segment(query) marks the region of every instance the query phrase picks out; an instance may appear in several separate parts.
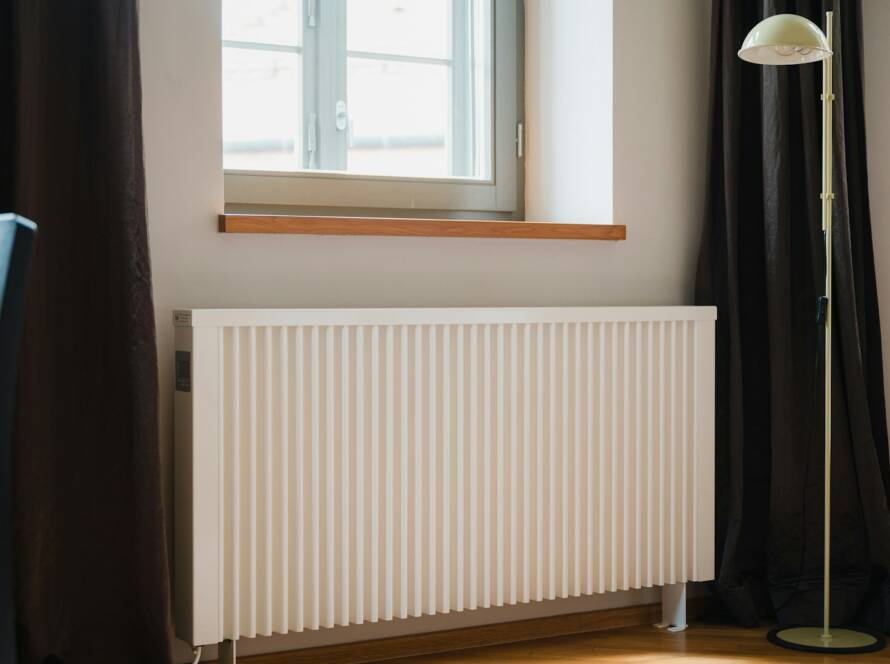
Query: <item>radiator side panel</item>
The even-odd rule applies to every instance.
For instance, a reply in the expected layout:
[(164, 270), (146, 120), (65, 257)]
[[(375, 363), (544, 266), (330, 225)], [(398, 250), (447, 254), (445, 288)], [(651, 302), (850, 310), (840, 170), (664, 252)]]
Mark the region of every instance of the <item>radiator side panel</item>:
[[(192, 451), (194, 443), (192, 428), (192, 393), (177, 388), (174, 394), (174, 506), (174, 618), (176, 635), (190, 643), (194, 643), (193, 618), (194, 614), (193, 593), (194, 584), (193, 567), (193, 528), (194, 524), (193, 501), (194, 485), (192, 479)], [(178, 354), (187, 353), (190, 357), (192, 350), (192, 328), (178, 327), (175, 331), (175, 349)], [(184, 356), (178, 355), (180, 361)]]
[(176, 387), (174, 401), (174, 421), (176, 445), (174, 464), (175, 539), (174, 544), (175, 593), (174, 597), (176, 634), (191, 644), (215, 643), (222, 640), (222, 570), (220, 566), (220, 527), (224, 498), (222, 475), (220, 439), (220, 374), (224, 366), (219, 355), (221, 331), (211, 328), (180, 328), (176, 330)]

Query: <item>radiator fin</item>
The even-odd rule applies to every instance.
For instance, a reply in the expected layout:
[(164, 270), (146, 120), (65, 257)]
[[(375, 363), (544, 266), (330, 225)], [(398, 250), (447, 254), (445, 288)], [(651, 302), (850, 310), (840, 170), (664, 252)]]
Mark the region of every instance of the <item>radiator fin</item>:
[(710, 493), (700, 449), (710, 432), (700, 413), (712, 380), (701, 360), (704, 322), (680, 320), (479, 324), (257, 326), (221, 327), (219, 333), (220, 527), (220, 631), (230, 639), (682, 582), (712, 573), (704, 544), (712, 525), (701, 523), (699, 501)]

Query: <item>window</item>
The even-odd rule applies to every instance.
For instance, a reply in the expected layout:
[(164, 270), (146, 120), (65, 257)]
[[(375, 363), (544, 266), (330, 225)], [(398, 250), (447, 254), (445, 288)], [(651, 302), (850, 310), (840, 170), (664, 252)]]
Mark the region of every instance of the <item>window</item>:
[(222, 0), (223, 140), (227, 204), (238, 206), (273, 206), (300, 209), (323, 207), (495, 212), (507, 217), (521, 215), (521, 168), (516, 141), (521, 119), (518, 81), (520, 72), (518, 0)]

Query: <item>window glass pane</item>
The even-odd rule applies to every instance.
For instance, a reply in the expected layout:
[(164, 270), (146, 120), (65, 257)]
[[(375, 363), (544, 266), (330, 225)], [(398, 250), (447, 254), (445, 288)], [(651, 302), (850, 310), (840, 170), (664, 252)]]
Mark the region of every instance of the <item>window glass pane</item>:
[(367, 174), (440, 177), (451, 175), (449, 159), (449, 67), (444, 65), (348, 58), (348, 96), (350, 107), (351, 134), (348, 151), (348, 171)]
[(348, 0), (347, 44), (348, 50), (446, 59), (450, 58), (451, 44), (452, 0)]
[(302, 43), (302, 0), (222, 0), (222, 40), (251, 42), (267, 44), (298, 46)]
[(292, 171), (302, 168), (301, 121), (301, 55), (294, 53), (236, 48), (223, 48), (223, 112), (224, 168), (242, 170)]

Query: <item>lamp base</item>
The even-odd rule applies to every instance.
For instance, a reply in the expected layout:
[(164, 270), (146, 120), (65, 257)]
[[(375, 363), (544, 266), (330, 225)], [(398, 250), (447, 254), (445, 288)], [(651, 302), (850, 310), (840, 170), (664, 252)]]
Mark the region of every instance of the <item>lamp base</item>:
[(771, 629), (766, 638), (772, 643), (785, 648), (807, 652), (838, 654), (855, 654), (879, 651), (885, 647), (885, 640), (883, 636), (861, 629), (831, 628), (829, 640), (822, 637), (823, 628), (812, 626), (797, 626), (795, 627), (778, 627)]

